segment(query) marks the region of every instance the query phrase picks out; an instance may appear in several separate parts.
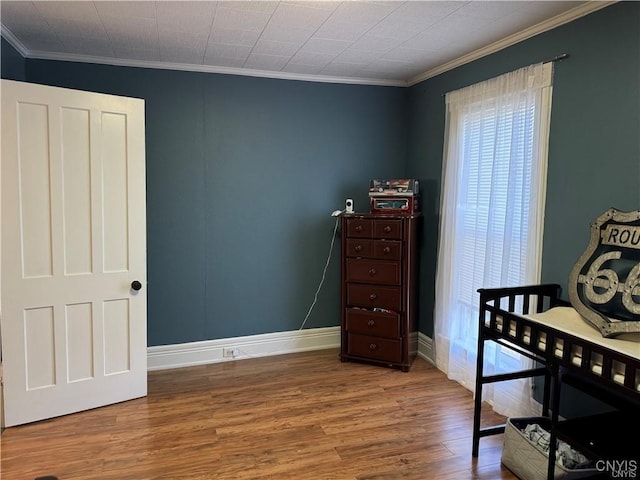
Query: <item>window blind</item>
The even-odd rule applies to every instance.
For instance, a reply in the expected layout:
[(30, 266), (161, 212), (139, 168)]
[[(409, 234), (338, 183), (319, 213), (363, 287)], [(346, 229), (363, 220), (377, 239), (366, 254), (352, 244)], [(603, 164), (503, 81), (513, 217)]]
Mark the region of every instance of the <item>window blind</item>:
[[(436, 365), (450, 377), (472, 390), (475, 385), (475, 364), (477, 344), (479, 288), (514, 286), (539, 282), (542, 245), (542, 232), (546, 186), (546, 168), (551, 99), (552, 63), (533, 65), (447, 94), (441, 199), (440, 233), (436, 279), (435, 332)], [(483, 397), (493, 402), (495, 411), (506, 416), (526, 416), (534, 412), (527, 378), (490, 387)], [(485, 352), (485, 366), (497, 373), (517, 362), (521, 368), (527, 368), (529, 360), (502, 353), (500, 346)]]

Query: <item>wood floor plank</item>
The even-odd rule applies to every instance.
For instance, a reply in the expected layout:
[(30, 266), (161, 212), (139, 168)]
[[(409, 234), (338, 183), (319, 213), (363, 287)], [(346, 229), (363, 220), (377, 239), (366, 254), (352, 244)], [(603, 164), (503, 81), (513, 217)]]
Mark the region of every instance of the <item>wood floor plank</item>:
[[(473, 395), (420, 357), (408, 372), (363, 364), (340, 362), (336, 349), (295, 354), (152, 372), (148, 376), (148, 397), (5, 430), (0, 438), (0, 477), (4, 480), (30, 480), (43, 475), (56, 475), (61, 480), (267, 480), (391, 480), (395, 479), (444, 480), (512, 480), (517, 479), (500, 463), (502, 435), (482, 439), (479, 458), (471, 457), (471, 436), (473, 416)], [(486, 407), (482, 418), (485, 424), (505, 422)]]

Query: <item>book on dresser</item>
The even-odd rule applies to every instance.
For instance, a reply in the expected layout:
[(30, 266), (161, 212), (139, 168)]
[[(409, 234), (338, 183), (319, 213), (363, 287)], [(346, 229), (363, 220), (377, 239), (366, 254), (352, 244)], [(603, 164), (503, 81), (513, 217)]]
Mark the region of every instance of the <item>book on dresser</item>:
[(418, 238), (421, 214), (386, 214), (352, 213), (341, 215), (341, 360), (364, 362), (408, 371), (417, 353), (418, 339)]

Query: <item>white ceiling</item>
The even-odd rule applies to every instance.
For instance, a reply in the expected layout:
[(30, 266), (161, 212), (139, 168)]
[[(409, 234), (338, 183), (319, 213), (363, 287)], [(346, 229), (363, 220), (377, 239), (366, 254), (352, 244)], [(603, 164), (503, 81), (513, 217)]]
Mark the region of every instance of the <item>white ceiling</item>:
[(407, 86), (572, 20), (611, 3), (595, 1), (490, 1), (486, 0), (464, 1), (370, 1), (358, 0), (336, 1), (230, 1), (46, 1), (2, 0), (0, 5), (1, 34), (26, 57), (214, 72), (322, 81)]

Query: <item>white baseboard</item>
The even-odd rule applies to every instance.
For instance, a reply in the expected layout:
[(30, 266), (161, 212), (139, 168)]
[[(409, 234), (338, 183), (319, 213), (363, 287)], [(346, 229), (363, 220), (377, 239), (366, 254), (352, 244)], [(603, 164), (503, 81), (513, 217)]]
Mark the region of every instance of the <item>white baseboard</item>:
[(418, 334), (418, 356), (422, 358), (435, 366), (435, 357), (433, 347), (433, 340), (429, 337), (420, 332)]
[[(281, 332), (187, 343), (147, 347), (147, 367), (148, 371), (176, 368), (231, 361), (249, 358), (260, 357), (307, 351), (335, 348), (340, 347), (340, 327), (327, 327), (320, 328)], [(432, 339), (422, 333), (418, 333), (418, 356), (435, 365)], [(228, 349), (236, 349), (237, 355), (230, 357), (225, 357), (223, 352)]]
[[(243, 359), (331, 348), (336, 348), (340, 346), (340, 327), (319, 328), (263, 334), (169, 345), (147, 347), (147, 367), (148, 371), (176, 368)], [(226, 357), (222, 354), (228, 349), (233, 349), (238, 353), (234, 356)]]

